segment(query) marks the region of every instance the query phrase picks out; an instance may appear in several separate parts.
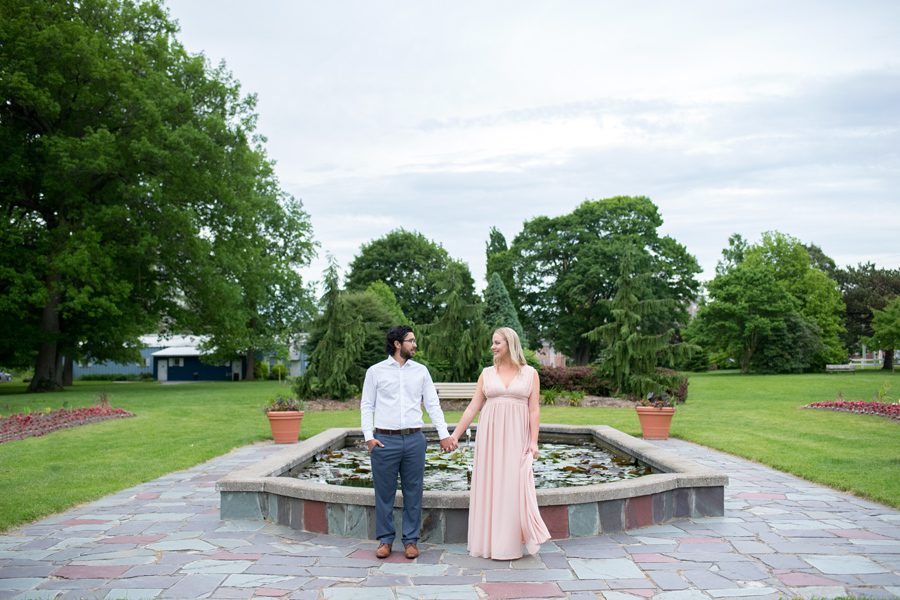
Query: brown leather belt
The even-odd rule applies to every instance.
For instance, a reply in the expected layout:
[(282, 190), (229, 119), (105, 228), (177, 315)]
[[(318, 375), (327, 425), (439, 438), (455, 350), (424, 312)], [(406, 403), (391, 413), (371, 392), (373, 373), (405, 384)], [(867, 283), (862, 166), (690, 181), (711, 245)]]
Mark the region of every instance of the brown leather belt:
[(375, 433), (385, 435), (399, 435), (403, 436), (412, 434), (417, 433), (421, 431), (421, 427), (416, 428), (398, 429), (396, 430), (375, 428)]

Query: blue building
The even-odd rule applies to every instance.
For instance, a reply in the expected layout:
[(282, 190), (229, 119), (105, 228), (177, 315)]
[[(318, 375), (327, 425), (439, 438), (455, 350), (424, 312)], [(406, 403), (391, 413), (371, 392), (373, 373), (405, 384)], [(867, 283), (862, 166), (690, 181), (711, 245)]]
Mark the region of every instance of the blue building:
[(147, 375), (161, 382), (198, 380), (213, 381), (244, 380), (246, 371), (246, 358), (241, 358), (217, 364), (211, 364), (203, 361), (199, 347), (206, 340), (202, 336), (172, 336), (167, 338), (157, 335), (141, 336), (140, 362), (131, 363), (119, 363), (109, 362), (95, 363), (87, 362), (73, 365), (73, 378), (77, 379), (87, 375), (101, 374), (106, 375)]
[(195, 346), (172, 346), (153, 352), (153, 378), (160, 382), (173, 381), (190, 381), (194, 380), (213, 381), (239, 381), (245, 378), (246, 358), (235, 359), (216, 364), (212, 364), (202, 361), (202, 352)]

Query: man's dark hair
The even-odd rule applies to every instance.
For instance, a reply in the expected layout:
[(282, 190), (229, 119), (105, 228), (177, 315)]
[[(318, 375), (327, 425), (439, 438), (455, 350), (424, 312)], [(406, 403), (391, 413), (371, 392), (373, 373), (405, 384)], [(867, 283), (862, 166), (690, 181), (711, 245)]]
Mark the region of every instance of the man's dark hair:
[(400, 325), (392, 328), (387, 332), (386, 349), (388, 355), (392, 356), (395, 352), (394, 342), (400, 342), (402, 346), (403, 341), (408, 333), (412, 332), (412, 328), (407, 325)]

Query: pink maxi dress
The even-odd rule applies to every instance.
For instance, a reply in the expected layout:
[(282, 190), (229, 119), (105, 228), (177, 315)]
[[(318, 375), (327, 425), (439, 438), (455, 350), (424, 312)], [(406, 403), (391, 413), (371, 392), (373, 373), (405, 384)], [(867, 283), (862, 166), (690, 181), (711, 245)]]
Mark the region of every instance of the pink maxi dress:
[(523, 556), (523, 543), (529, 554), (534, 554), (550, 536), (538, 510), (532, 467), (532, 454), (527, 451), (530, 441), (530, 431), (528, 401), (534, 381), (534, 369), (526, 364), (506, 387), (492, 366), (484, 369), (482, 386), (486, 399), (477, 428), (468, 522), (468, 551), (473, 556), (502, 560), (516, 559)]

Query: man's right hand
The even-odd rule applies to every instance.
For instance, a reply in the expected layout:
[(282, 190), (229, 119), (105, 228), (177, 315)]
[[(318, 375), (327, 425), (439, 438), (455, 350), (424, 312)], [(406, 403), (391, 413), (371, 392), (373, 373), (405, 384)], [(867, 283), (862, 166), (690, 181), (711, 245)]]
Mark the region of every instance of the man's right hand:
[(382, 444), (379, 440), (372, 438), (374, 439), (369, 440), (366, 442), (368, 451), (371, 453), (375, 446), (377, 446), (384, 447), (383, 442)]

